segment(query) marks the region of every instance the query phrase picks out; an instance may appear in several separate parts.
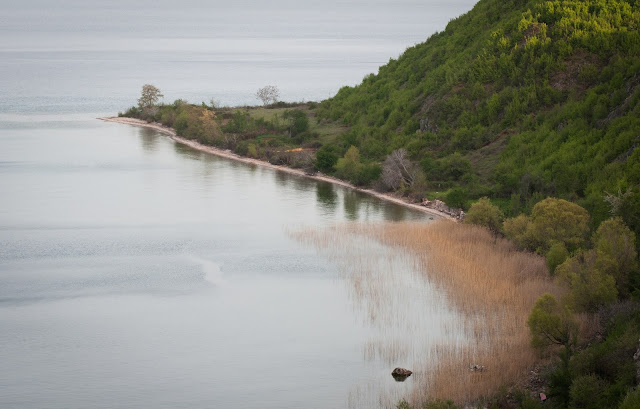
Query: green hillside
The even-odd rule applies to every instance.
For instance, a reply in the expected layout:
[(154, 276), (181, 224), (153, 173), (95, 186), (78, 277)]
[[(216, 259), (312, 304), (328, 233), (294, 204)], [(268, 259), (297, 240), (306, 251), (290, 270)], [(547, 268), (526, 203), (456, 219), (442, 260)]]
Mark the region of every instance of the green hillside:
[(589, 210), (591, 231), (612, 215), (619, 216), (640, 237), (640, 46), (640, 0), (530, 0), (480, 0), (470, 12), (450, 22), (444, 31), (411, 48), (354, 87), (343, 87), (336, 96), (320, 103), (301, 104), (273, 102), (262, 107), (223, 108), (189, 104), (179, 99), (170, 105), (133, 107), (123, 115), (158, 121), (175, 129), (179, 135), (277, 164), (304, 168), (310, 173), (316, 170), (362, 185), (417, 198), (443, 198), (450, 206), (467, 208), (472, 201), (486, 195), (508, 216), (530, 214), (535, 204), (550, 196), (575, 202)]
[(511, 216), (530, 209), (535, 203), (547, 196), (565, 198), (582, 204), (591, 212), (594, 227), (609, 215), (610, 206), (603, 198), (608, 194), (621, 197), (631, 212), (626, 212), (625, 221), (639, 234), (640, 184), (640, 88), (640, 2), (636, 0), (553, 1), (481, 0), (470, 12), (450, 22), (445, 31), (433, 35), (425, 42), (408, 49), (396, 60), (392, 60), (357, 86), (342, 88), (335, 97), (322, 102), (318, 110), (318, 118), (345, 123), (351, 129), (331, 143), (339, 157), (352, 145), (358, 148), (362, 162), (382, 162), (394, 149), (405, 148), (411, 160), (420, 165), (429, 191), (462, 188), (470, 199), (489, 195)]

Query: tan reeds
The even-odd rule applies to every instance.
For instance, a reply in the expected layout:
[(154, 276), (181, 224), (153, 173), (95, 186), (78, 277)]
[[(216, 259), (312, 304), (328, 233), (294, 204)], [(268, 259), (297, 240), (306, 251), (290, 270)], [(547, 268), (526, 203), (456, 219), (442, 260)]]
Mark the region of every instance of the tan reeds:
[[(461, 403), (474, 401), (495, 391), (501, 386), (523, 381), (537, 358), (529, 343), (530, 339), (526, 321), (536, 299), (545, 292), (558, 293), (548, 274), (543, 257), (517, 251), (510, 242), (493, 236), (484, 228), (445, 221), (432, 223), (405, 223), (351, 224), (335, 226), (326, 231), (302, 230), (291, 234), (302, 241), (310, 243), (325, 251), (341, 264), (353, 284), (353, 294), (367, 310), (369, 319), (378, 323), (381, 328), (389, 328), (390, 335), (366, 344), (365, 357), (378, 356), (388, 362), (408, 362), (414, 366), (414, 382), (418, 382), (410, 398), (415, 404), (436, 398), (454, 400)], [(417, 288), (427, 297), (438, 297), (437, 305), (454, 310), (458, 314), (439, 324), (440, 336), (419, 336), (434, 328), (412, 328), (412, 324), (432, 326), (407, 308), (394, 286), (406, 287), (407, 292)], [(408, 346), (396, 339), (400, 330), (422, 345)], [(414, 309), (435, 309), (433, 300), (410, 307)], [(483, 365), (486, 371), (470, 371), (470, 365)]]

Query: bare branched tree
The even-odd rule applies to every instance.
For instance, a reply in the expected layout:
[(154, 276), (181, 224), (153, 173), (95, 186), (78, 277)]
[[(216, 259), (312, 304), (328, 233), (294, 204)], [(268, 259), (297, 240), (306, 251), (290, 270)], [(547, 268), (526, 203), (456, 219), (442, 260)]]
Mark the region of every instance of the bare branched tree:
[(257, 98), (261, 100), (264, 106), (277, 102), (279, 95), (279, 91), (277, 87), (272, 85), (268, 85), (259, 89), (256, 94)]
[(159, 100), (163, 95), (158, 88), (150, 84), (145, 84), (142, 88), (141, 96), (138, 100), (138, 104), (141, 109), (146, 112), (150, 111), (156, 105)]
[(411, 186), (414, 182), (419, 172), (418, 167), (408, 159), (407, 151), (403, 148), (399, 148), (388, 155), (383, 164), (382, 177), (382, 181), (388, 188), (397, 189), (404, 185), (405, 186)]
[(221, 103), (217, 99), (213, 98), (210, 98), (209, 102), (209, 106), (213, 109), (217, 109), (221, 107)]
[(603, 199), (610, 205), (610, 212), (612, 216), (618, 215), (619, 211), (623, 204), (626, 199), (632, 195), (632, 191), (628, 189), (623, 193), (619, 187), (617, 194), (611, 194), (605, 191), (606, 195)]

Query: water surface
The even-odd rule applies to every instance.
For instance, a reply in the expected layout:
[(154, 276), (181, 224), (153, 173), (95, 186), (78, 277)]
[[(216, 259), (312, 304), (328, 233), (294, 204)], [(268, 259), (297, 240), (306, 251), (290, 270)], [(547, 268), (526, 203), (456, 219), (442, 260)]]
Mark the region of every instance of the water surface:
[[(339, 221), (426, 220), (423, 214), (336, 186), (211, 156), (177, 144), (155, 131), (93, 120), (62, 128), (8, 127), (0, 128), (0, 190), (4, 193), (0, 205), (0, 339), (3, 370), (0, 376), (0, 405), (4, 407), (232, 407), (293, 408), (313, 401), (316, 408), (347, 407), (349, 395), (371, 384), (394, 382), (388, 375), (391, 363), (375, 355), (366, 360), (367, 344), (380, 328), (371, 325), (360, 301), (349, 294), (349, 279), (336, 263), (291, 238), (286, 231), (301, 226), (326, 226)], [(430, 322), (437, 326), (438, 314)]]
[(196, 103), (213, 99), (224, 105), (257, 104), (256, 90), (267, 84), (277, 85), (284, 101), (321, 100), (332, 96), (343, 86), (356, 84), (391, 58), (396, 58), (408, 47), (424, 41), (436, 31), (443, 30), (449, 20), (469, 10), (475, 0), (434, 0), (324, 1), (252, 0), (232, 1), (188, 0), (177, 2), (170, 0), (113, 1), (69, 0), (24, 0), (0, 3), (0, 91), (0, 120), (20, 118), (31, 112), (54, 114), (84, 112), (112, 114), (134, 105), (143, 83), (152, 83), (163, 91), (167, 103), (179, 98)]
[(96, 116), (111, 115), (134, 104), (142, 84), (153, 83), (165, 93), (165, 100), (216, 101), (227, 105), (256, 104), (255, 90), (266, 84), (278, 85), (284, 100), (318, 100), (332, 95), (343, 85), (355, 83), (406, 48), (444, 27), (447, 21), (471, 7), (472, 2), (304, 2), (116, 1), (110, 2), (29, 0), (0, 4), (0, 262), (0, 406), (4, 408), (109, 408), (117, 407), (192, 408), (319, 408), (372, 407), (405, 396), (413, 383), (395, 383), (389, 374), (394, 365), (410, 365), (417, 360), (415, 344), (391, 358), (379, 346), (401, 335), (409, 321), (417, 340), (427, 343), (449, 335), (440, 330), (452, 317), (439, 293), (412, 275), (412, 264), (392, 249), (372, 247), (366, 257), (384, 259), (383, 270), (395, 274), (398, 291), (388, 296), (406, 298), (401, 321), (371, 320), (370, 303), (353, 293), (353, 277), (342, 263), (292, 238), (290, 232), (299, 228), (322, 229), (334, 223), (412, 220), (427, 223), (423, 214), (333, 185), (207, 155), (175, 143), (154, 131), (94, 120)]

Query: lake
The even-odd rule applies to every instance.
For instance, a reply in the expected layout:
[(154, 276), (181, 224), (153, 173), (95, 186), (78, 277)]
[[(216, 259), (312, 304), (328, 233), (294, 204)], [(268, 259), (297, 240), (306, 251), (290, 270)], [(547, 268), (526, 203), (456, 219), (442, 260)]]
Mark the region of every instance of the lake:
[[(425, 342), (460, 337), (442, 330), (452, 318), (443, 295), (416, 278), (411, 260), (396, 250), (353, 238), (353, 248), (369, 258), (395, 283), (389, 300), (407, 297), (415, 308), (405, 308), (398, 323), (372, 316), (370, 301), (355, 295), (348, 268), (326, 253), (295, 238), (293, 232), (307, 228), (322, 230), (336, 223), (413, 220), (428, 223), (426, 215), (337, 186), (207, 155), (183, 146), (154, 131), (95, 120), (135, 104), (141, 85), (149, 81), (164, 91), (166, 102), (180, 97), (196, 103), (214, 98), (226, 105), (256, 104), (255, 89), (270, 82), (279, 86), (284, 100), (319, 100), (360, 79), (472, 6), (472, 2), (425, 3), (412, 1), (367, 3), (243, 2), (221, 5), (210, 2), (111, 2), (107, 5), (81, 1), (27, 1), (0, 8), (0, 231), (0, 406), (8, 408), (199, 408), (329, 408), (389, 406), (407, 394), (413, 383), (395, 383), (389, 372), (396, 366), (409, 366), (418, 360)], [(405, 329), (413, 336), (391, 355), (378, 346), (402, 336)]]

